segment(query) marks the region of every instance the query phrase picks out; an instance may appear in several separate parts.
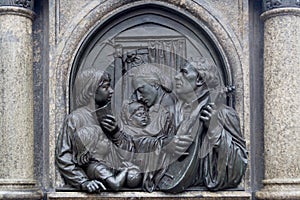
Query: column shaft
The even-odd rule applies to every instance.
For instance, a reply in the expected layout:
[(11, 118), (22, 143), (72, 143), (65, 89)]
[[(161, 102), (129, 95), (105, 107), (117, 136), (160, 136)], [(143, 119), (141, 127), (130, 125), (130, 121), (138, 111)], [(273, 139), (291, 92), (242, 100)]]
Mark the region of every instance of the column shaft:
[[(32, 24), (33, 13), (31, 10), (12, 6), (0, 6), (0, 95), (0, 152), (1, 156), (0, 163), (0, 198), (6, 198), (19, 199), (18, 195), (24, 199), (28, 198), (33, 199), (39, 195), (33, 194), (27, 189), (34, 188), (35, 184), (34, 169), (34, 143), (33, 120), (33, 71)], [(23, 192), (15, 193), (11, 191), (19, 191), (23, 189)]]
[(264, 107), (264, 130), (265, 158), (265, 172), (264, 189), (256, 194), (259, 199), (300, 199), (300, 123), (300, 50), (300, 8), (277, 8), (265, 12), (262, 16), (265, 25), (264, 32), (264, 96), (265, 100)]

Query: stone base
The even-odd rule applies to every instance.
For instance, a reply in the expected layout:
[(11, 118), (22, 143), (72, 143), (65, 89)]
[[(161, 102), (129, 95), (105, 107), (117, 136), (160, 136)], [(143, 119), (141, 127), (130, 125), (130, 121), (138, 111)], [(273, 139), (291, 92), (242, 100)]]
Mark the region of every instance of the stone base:
[(256, 193), (256, 195), (257, 199), (268, 200), (280, 200), (284, 199), (293, 200), (299, 200), (300, 198), (300, 179), (273, 179), (269, 180), (263, 180), (264, 186), (263, 190), (260, 191)]
[(300, 191), (273, 191), (263, 190), (256, 193), (256, 198), (262, 200), (284, 200), (282, 199), (289, 200), (299, 200), (300, 198)]
[(43, 192), (39, 189), (27, 189), (29, 190), (24, 189), (20, 189), (20, 190), (15, 189), (13, 190), (0, 190), (0, 199), (11, 200), (39, 200), (43, 199)]
[(36, 200), (43, 199), (44, 194), (43, 193), (36, 185), (35, 181), (31, 179), (0, 179), (0, 199), (24, 200), (28, 199), (29, 200)]
[(48, 200), (82, 200), (80, 199), (89, 200), (107, 200), (120, 199), (124, 200), (133, 199), (137, 199), (141, 200), (143, 199), (152, 200), (156, 199), (161, 200), (168, 200), (172, 199), (185, 200), (195, 199), (208, 200), (250, 200), (251, 198), (251, 194), (247, 192), (241, 191), (233, 191), (219, 192), (197, 191), (191, 191), (178, 194), (168, 194), (161, 192), (145, 193), (147, 192), (118, 192), (114, 193), (108, 192), (103, 192), (99, 194), (90, 194), (79, 192), (54, 192), (48, 194)]

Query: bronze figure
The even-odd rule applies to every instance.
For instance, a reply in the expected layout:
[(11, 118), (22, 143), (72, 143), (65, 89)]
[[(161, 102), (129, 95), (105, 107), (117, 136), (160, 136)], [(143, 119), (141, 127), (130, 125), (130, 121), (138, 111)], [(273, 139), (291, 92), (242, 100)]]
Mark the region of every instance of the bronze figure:
[(67, 116), (63, 125), (63, 129), (59, 135), (56, 150), (56, 162), (59, 170), (66, 183), (81, 190), (92, 192), (103, 190), (107, 187), (113, 190), (119, 190), (125, 183), (128, 174), (128, 185), (136, 184), (141, 179), (138, 167), (124, 161), (118, 156), (117, 152), (111, 142), (105, 134), (104, 130), (108, 133), (115, 131), (116, 127), (110, 126), (111, 122), (112, 116), (108, 115), (102, 117), (100, 122), (97, 112), (103, 111), (103, 108), (107, 108), (107, 104), (110, 102), (113, 90), (110, 86), (110, 75), (104, 72), (93, 70), (88, 70), (81, 73), (77, 80), (78, 82), (76, 103), (77, 109)]

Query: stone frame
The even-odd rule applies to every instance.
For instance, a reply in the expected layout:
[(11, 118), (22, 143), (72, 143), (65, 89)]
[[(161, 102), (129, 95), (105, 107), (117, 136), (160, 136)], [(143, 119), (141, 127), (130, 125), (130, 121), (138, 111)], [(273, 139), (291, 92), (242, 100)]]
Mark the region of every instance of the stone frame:
[[(241, 127), (246, 138), (248, 150), (250, 151), (250, 100), (249, 93), (250, 89), (249, 84), (249, 59), (247, 41), (247, 37), (241, 41), (235, 34), (231, 27), (224, 21), (218, 17), (218, 12), (205, 3), (197, 3), (193, 1), (186, 1), (185, 3), (169, 0), (163, 2), (159, 1), (133, 1), (127, 0), (122, 2), (113, 0), (109, 0), (99, 4), (92, 4), (86, 7), (75, 17), (65, 33), (61, 35), (56, 35), (55, 20), (55, 12), (56, 6), (54, 1), (50, 3), (50, 53), (49, 78), (49, 164), (50, 162), (49, 170), (50, 184), (53, 189), (59, 186), (59, 178), (55, 169), (54, 155), (54, 151), (56, 143), (56, 138), (60, 129), (64, 117), (69, 111), (69, 87), (71, 70), (77, 53), (85, 40), (98, 27), (101, 22), (122, 11), (136, 7), (136, 6), (150, 4), (163, 7), (167, 7), (189, 18), (201, 26), (209, 35), (221, 53), (224, 61), (226, 65), (231, 67), (232, 76), (236, 86), (236, 109), (240, 115), (241, 123)], [(243, 183), (245, 190), (250, 189), (250, 176), (248, 170), (245, 177), (245, 182)]]

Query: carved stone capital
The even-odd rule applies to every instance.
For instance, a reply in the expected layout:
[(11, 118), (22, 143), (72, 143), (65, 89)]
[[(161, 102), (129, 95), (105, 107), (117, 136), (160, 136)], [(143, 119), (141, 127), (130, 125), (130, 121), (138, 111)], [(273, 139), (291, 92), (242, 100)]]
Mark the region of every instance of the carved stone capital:
[(0, 0), (0, 6), (13, 6), (20, 7), (28, 9), (33, 10), (34, 6), (34, 0)]
[(34, 12), (30, 9), (23, 9), (19, 7), (15, 6), (1, 6), (0, 4), (0, 15), (9, 15), (20, 16), (28, 18), (31, 20), (35, 19), (34, 18)]
[(292, 7), (296, 7), (300, 8), (300, 0), (263, 0), (263, 10), (266, 11), (273, 9), (280, 8)]
[(284, 7), (286, 8), (277, 9), (273, 9), (265, 12), (261, 15), (261, 19), (264, 21), (265, 21), (271, 18), (278, 16), (282, 16), (291, 15), (295, 16), (300, 17), (300, 9), (293, 7)]

